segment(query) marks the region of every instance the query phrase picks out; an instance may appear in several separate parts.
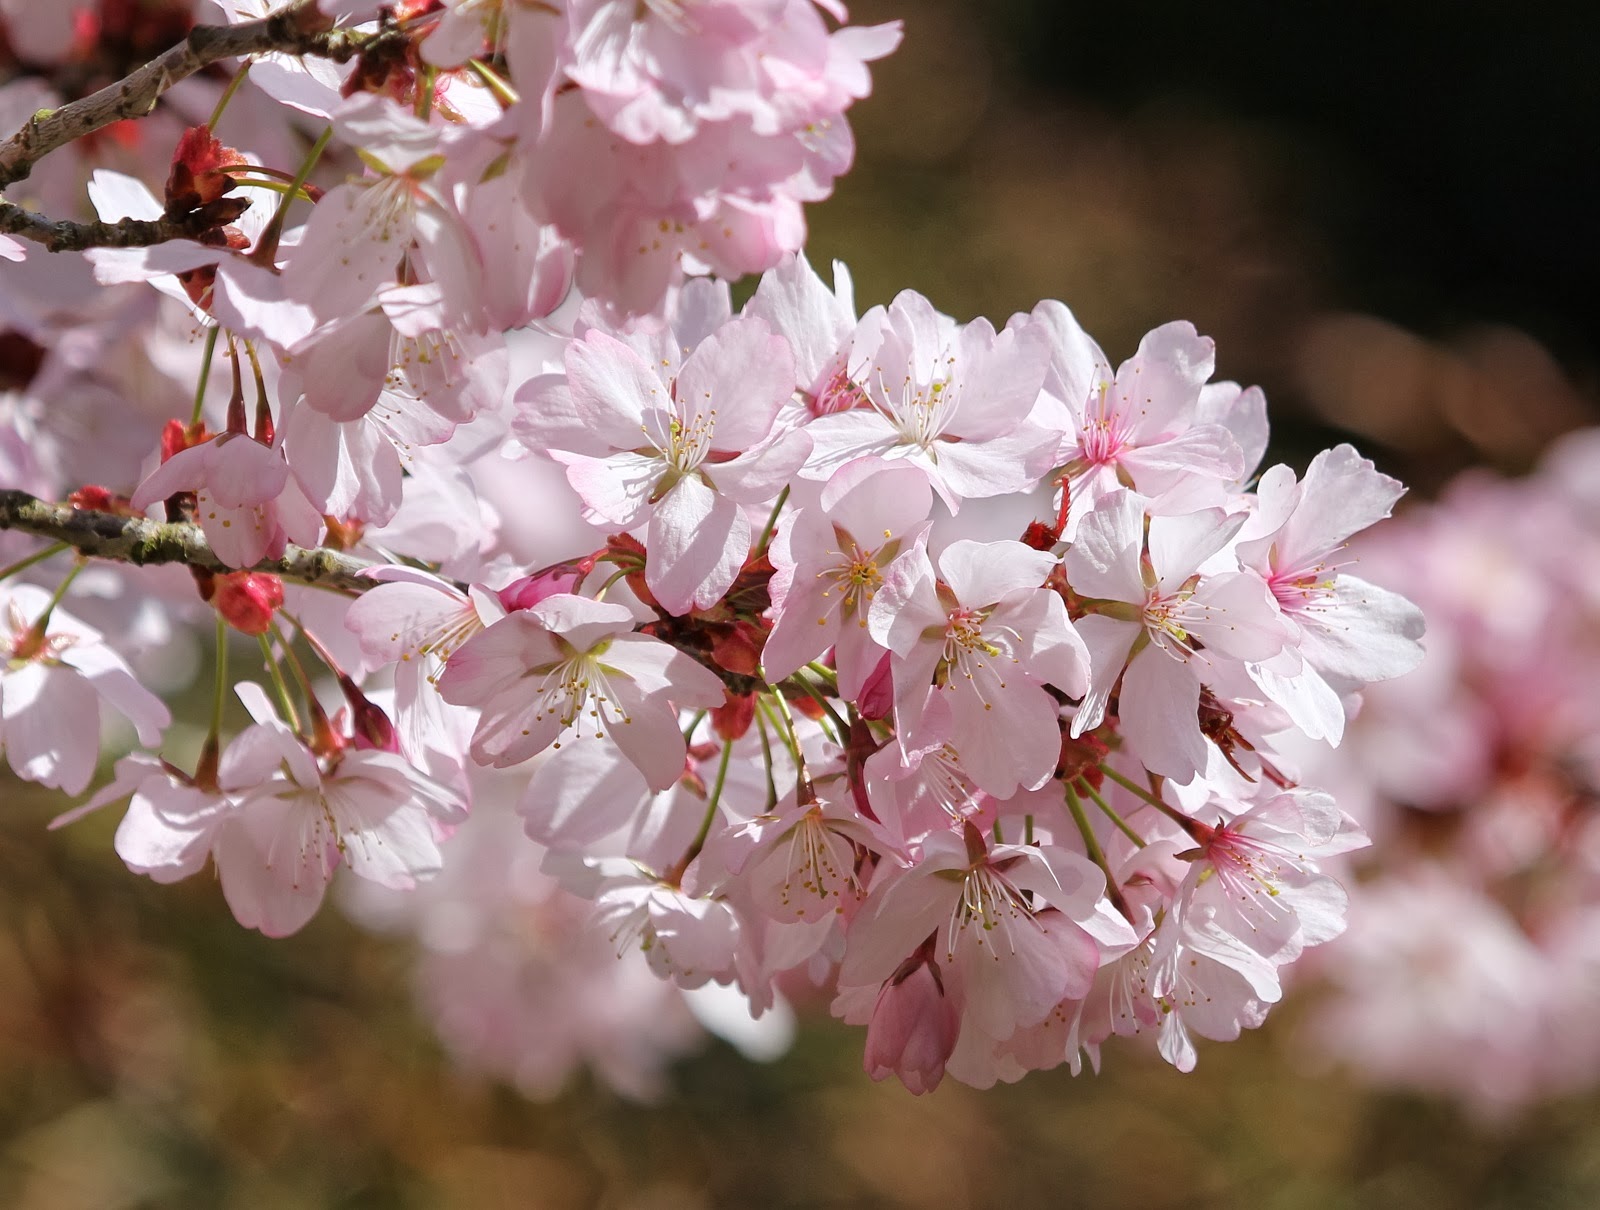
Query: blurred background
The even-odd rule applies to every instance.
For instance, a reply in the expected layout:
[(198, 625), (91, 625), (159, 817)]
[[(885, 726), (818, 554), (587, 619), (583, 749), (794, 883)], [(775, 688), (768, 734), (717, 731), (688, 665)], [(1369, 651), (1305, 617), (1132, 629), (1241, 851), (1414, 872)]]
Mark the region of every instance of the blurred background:
[[(804, 1005), (793, 1051), (761, 1066), (716, 1039), (689, 1045), (643, 1102), (578, 1073), (543, 1103), (449, 1057), (414, 1004), (411, 944), (325, 911), (299, 936), (274, 943), (237, 927), (208, 879), (162, 888), (126, 873), (109, 848), (116, 811), (57, 834), (42, 830), (60, 802), (0, 775), (0, 1204), (23, 1209), (157, 1207), (937, 1207), (1130, 1206), (1149, 1207), (1591, 1207), (1600, 1204), (1600, 1095), (1573, 1094), (1493, 1118), (1415, 1095), (1367, 1090), (1340, 1067), (1315, 1067), (1294, 1042), (1307, 1005), (1293, 995), (1258, 1034), (1202, 1050), (1198, 1072), (1184, 1077), (1130, 1046), (1110, 1046), (1101, 1076), (1047, 1072), (983, 1093), (949, 1083), (921, 1100), (861, 1074), (861, 1034)], [(863, 309), (911, 286), (957, 317), (1003, 319), (1047, 296), (1065, 300), (1116, 362), (1156, 323), (1184, 317), (1218, 341), (1218, 376), (1263, 386), (1270, 402), (1277, 460), (1302, 466), (1316, 449), (1348, 439), (1425, 499), (1469, 465), (1524, 473), (1559, 434), (1600, 420), (1600, 229), (1593, 216), (1600, 185), (1600, 9), (1574, 3), (1262, 2), (1086, 4), (1062, 0), (853, 4), (854, 22), (905, 18), (905, 45), (875, 69), (875, 95), (853, 111), (858, 166), (812, 217), (811, 263), (847, 262)]]

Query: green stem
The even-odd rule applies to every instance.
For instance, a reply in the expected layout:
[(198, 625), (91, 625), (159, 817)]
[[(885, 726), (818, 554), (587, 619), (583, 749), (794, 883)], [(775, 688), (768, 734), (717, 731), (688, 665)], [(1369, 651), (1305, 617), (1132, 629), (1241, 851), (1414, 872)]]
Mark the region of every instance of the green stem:
[(1105, 814), (1112, 823), (1138, 847), (1143, 848), (1146, 843), (1143, 837), (1126, 822), (1122, 817), (1087, 780), (1079, 780), (1078, 785), (1082, 792), (1092, 799), (1100, 810)]
[(466, 66), (480, 79), (503, 108), (508, 109), (520, 99), (518, 93), (506, 80), (480, 60), (470, 59)]
[(215, 659), (216, 669), (209, 736), (214, 741), (219, 737), (226, 699), (227, 646), (228, 625), (220, 613), (216, 619), (216, 652)]
[(607, 579), (596, 592), (594, 600), (603, 601), (608, 590), (620, 580), (626, 577), (629, 573), (629, 569), (620, 569)]
[(220, 735), (227, 683), (227, 624), (220, 613), (216, 619), (214, 692), (209, 730), (203, 743), (197, 762), (194, 777), (194, 784), (205, 790), (217, 790), (220, 759)]
[(1104, 852), (1090, 825), (1080, 799), (1070, 784), (1063, 783), (1068, 807), (1084, 842), (1087, 854), (1102, 871), (1105, 876), (1108, 896), (1113, 904), (1131, 923), (1133, 916), (1116, 882)]
[(330, 124), (319, 136), (308, 152), (291, 184), (289, 191), (283, 198), (263, 232), (251, 257), (265, 267), (272, 267), (286, 222), (288, 209), (303, 186), (333, 136), (334, 130)]
[(733, 744), (725, 741), (712, 791), (707, 801), (707, 807), (698, 831), (685, 855), (671, 870), (673, 883), (680, 880), (683, 873), (703, 849), (715, 820), (730, 764)]
[(838, 682), (836, 671), (817, 661), (811, 661), (805, 666), (820, 678), (827, 687), (837, 692)]
[(214, 109), (207, 125), (213, 134), (228, 105), (248, 75), (253, 61), (246, 59), (230, 81)]
[(836, 739), (840, 747), (845, 747), (848, 735), (848, 726), (817, 687), (801, 676), (797, 675), (790, 679), (806, 692), (825, 712), (833, 723)]
[(1100, 769), (1105, 775), (1130, 792), (1187, 828), (1194, 822), (1186, 815), (1150, 792), (1140, 787), (1134, 782), (1105, 765), (1101, 765)]
[(693, 716), (688, 726), (683, 732), (684, 739), (686, 746), (692, 742), (692, 737), (695, 731), (708, 714), (708, 710), (702, 709)]
[(272, 633), (288, 664), (298, 687), (308, 703), (309, 708), (314, 715), (319, 705), (315, 698), (309, 678), (300, 659), (293, 649), (290, 641), (286, 639), (277, 625), (272, 623)]
[(207, 333), (200, 372), (191, 419), (191, 426), (200, 424), (206, 389), (221, 326), (212, 326)]
[(30, 567), (70, 548), (70, 544), (63, 542), (53, 544), (21, 559), (0, 570), (0, 582)]
[(790, 494), (790, 488), (785, 486), (779, 496), (764, 528), (755, 549), (757, 556), (765, 554), (780, 513)]
[(780, 691), (775, 691), (770, 695), (784, 723), (791, 752), (796, 762), (797, 780), (797, 800), (800, 805), (806, 805), (816, 800), (810, 775), (800, 745), (792, 714), (786, 700)]
[(427, 65), (419, 75), (416, 86), (417, 90), (414, 111), (417, 118), (426, 122), (431, 114), (437, 73), (437, 69)]
[(281, 670), (271, 648), (271, 642), (264, 633), (258, 637), (268, 673), (274, 689), (282, 715), (296, 733), (300, 733), (301, 727), (299, 716), (292, 702)]
[[(242, 187), (262, 189), (286, 196), (289, 192), (289, 187), (287, 183), (268, 178), (264, 179), (249, 177), (235, 177), (236, 184)], [(310, 196), (303, 191), (296, 195), (298, 200), (310, 200)]]
[(87, 564), (87, 558), (81, 556), (65, 576), (55, 591), (36, 624), (41, 630), (46, 627), (55, 607), (61, 602), (71, 584)]
[(782, 728), (776, 714), (769, 705), (767, 701), (767, 695), (758, 695), (756, 699), (758, 710), (775, 731), (793, 760), (798, 764), (799, 754), (793, 736)]
[(764, 712), (756, 714), (756, 721), (763, 754), (763, 760), (768, 792), (766, 811), (770, 813), (776, 808), (778, 796), (773, 769), (773, 759), (767, 721)]

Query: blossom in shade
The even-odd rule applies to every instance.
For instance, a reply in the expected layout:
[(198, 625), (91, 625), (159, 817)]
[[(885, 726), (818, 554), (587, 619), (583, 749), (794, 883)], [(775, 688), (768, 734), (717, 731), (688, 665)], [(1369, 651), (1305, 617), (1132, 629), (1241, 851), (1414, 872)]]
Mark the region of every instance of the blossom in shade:
[(144, 744), (155, 745), (172, 717), (163, 703), (137, 682), (129, 667), (98, 632), (59, 607), (51, 608), (50, 594), (33, 585), (0, 583), (0, 746), (16, 776), (74, 794), (81, 793), (89, 783), (100, 754), (102, 702), (130, 720)]
[(962, 1024), (997, 1042), (1043, 1020), (1062, 999), (1087, 993), (1099, 964), (1099, 947), (1078, 921), (1091, 916), (1105, 886), (1102, 873), (1082, 855), (1052, 846), (987, 845), (974, 827), (965, 823), (962, 834), (939, 832), (925, 840), (921, 860), (913, 867), (880, 875), (851, 927), (839, 987), (882, 987), (933, 936), (934, 952), (944, 971), (955, 970), (965, 993)]

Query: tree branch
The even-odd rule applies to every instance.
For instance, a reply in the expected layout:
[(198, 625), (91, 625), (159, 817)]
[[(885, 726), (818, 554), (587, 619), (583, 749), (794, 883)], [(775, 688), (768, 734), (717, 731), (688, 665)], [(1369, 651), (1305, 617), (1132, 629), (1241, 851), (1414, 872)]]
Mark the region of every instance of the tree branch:
[(206, 232), (233, 221), (249, 206), (248, 198), (221, 198), (180, 217), (151, 220), (122, 219), (115, 223), (55, 220), (0, 199), (0, 232), (17, 235), (43, 245), (52, 252), (77, 251), (95, 247), (133, 248), (150, 246), (178, 239), (197, 239)]
[[(137, 565), (179, 564), (220, 574), (241, 570), (269, 573), (291, 581), (356, 596), (383, 583), (362, 573), (384, 564), (367, 562), (328, 548), (308, 549), (290, 545), (281, 559), (264, 560), (248, 569), (231, 568), (216, 557), (199, 525), (189, 522), (168, 523), (46, 502), (20, 490), (0, 489), (0, 530), (12, 529), (57, 542), (65, 542), (84, 554)], [(768, 687), (757, 678), (724, 669), (712, 658), (709, 639), (686, 620), (655, 635), (720, 677), (733, 694), (746, 694)]]
[(344, 63), (381, 40), (406, 36), (392, 26), (372, 33), (329, 28), (329, 21), (318, 9), (314, 0), (292, 0), (282, 8), (258, 20), (227, 26), (199, 25), (190, 30), (185, 40), (118, 82), (54, 110), (39, 110), (9, 139), (0, 145), (0, 189), (27, 177), (38, 159), (59, 147), (120, 120), (147, 115), (168, 88), (213, 63), (230, 58), (275, 51), (296, 55), (313, 55)]
[[(178, 563), (220, 574), (237, 570), (218, 560), (199, 525), (191, 523), (169, 523), (49, 503), (19, 490), (0, 490), (0, 529), (12, 529), (71, 545), (85, 554), (139, 565)], [(327, 548), (307, 549), (290, 545), (281, 559), (264, 560), (248, 570), (270, 573), (296, 582), (357, 595), (379, 583), (360, 573), (374, 565)]]

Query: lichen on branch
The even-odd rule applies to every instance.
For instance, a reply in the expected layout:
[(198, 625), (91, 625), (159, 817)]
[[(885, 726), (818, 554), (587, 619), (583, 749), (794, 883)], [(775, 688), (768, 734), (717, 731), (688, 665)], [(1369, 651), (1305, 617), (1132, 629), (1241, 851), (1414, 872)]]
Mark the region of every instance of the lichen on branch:
[[(46, 502), (18, 490), (0, 490), (0, 529), (11, 529), (70, 545), (87, 555), (140, 565), (179, 564), (218, 573), (235, 571), (216, 557), (199, 525), (188, 522), (170, 523)], [(376, 583), (362, 573), (373, 564), (327, 548), (308, 549), (290, 545), (280, 558), (263, 560), (248, 570), (270, 573), (295, 582), (356, 595)]]

